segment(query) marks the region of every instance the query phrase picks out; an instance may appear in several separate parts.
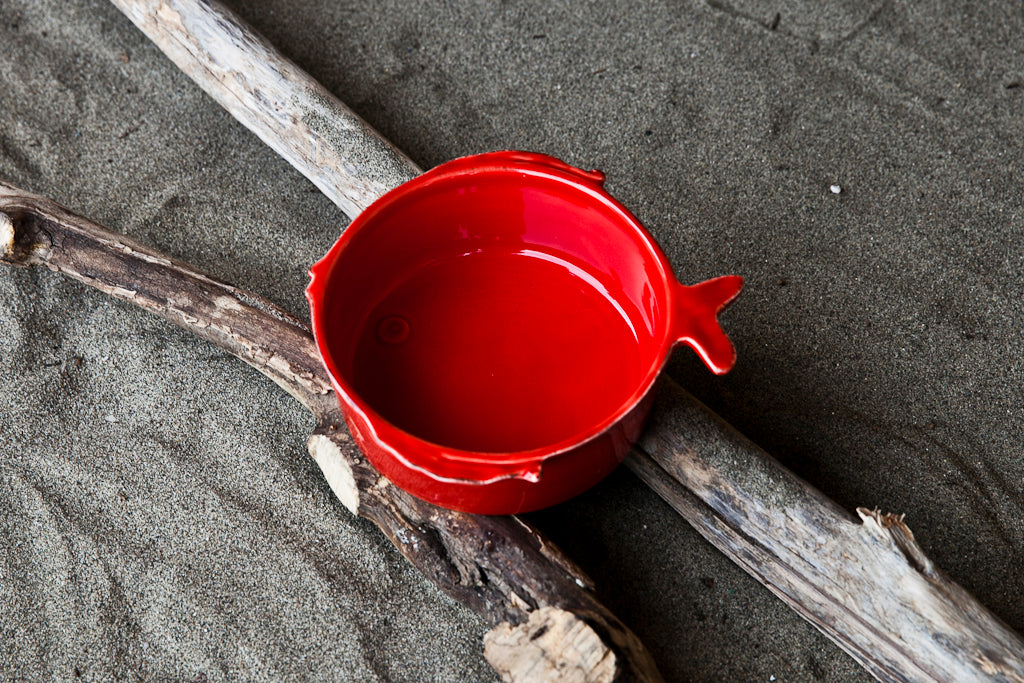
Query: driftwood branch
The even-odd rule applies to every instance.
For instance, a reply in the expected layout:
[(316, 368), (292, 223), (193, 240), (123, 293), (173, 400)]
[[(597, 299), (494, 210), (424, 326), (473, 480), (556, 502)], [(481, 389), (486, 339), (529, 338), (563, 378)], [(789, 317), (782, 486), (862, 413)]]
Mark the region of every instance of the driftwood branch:
[[(708, 539), (841, 646), (880, 679), (896, 681), (983, 680), (1024, 681), (1024, 642), (963, 590), (942, 576), (913, 541), (913, 536), (898, 518), (861, 510), (861, 524), (790, 473), (671, 382), (664, 381), (650, 428), (628, 465), (693, 524)], [(316, 184), (352, 217), (366, 201), (415, 174), (416, 168), (309, 77), (215, 2), (192, 0), (113, 0), (147, 35), (210, 94)], [(497, 633), (488, 640), (488, 652), (496, 652), (519, 636)], [(336, 491), (352, 484), (335, 476)]]
[(231, 352), (271, 378), (310, 410), (317, 422), (308, 447), (336, 495), (351, 511), (374, 522), (412, 564), (447, 594), (477, 611), (495, 628), (485, 638), (488, 661), (509, 681), (534, 681), (544, 672), (548, 680), (585, 681), (661, 681), (656, 667), (638, 638), (592, 595), (590, 580), (538, 530), (514, 517), (481, 517), (442, 509), (408, 495), (383, 478), (363, 458), (346, 431), (340, 409), (307, 326), (267, 300), (218, 281), (72, 213), (53, 203), (0, 182), (0, 260), (18, 266), (45, 266), (169, 320)]
[(944, 576), (919, 547), (902, 517), (859, 508), (859, 521), (789, 471), (673, 382), (661, 383), (649, 426), (626, 464), (696, 528), (698, 532), (851, 655), (880, 681), (1024, 681), (1024, 641), (959, 586)]

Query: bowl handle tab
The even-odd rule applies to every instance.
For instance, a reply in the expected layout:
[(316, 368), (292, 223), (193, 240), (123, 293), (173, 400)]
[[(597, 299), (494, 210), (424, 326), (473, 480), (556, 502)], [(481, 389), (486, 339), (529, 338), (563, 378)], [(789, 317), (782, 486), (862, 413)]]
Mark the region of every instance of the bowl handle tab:
[(503, 480), (518, 479), (537, 484), (542, 478), (543, 463), (539, 461), (527, 463), (504, 464), (491, 462), (456, 462), (439, 460), (433, 462), (429, 468), (420, 470), (426, 475), (437, 482), (468, 484), (492, 484)]
[(673, 335), (678, 343), (686, 344), (698, 354), (711, 371), (717, 374), (724, 374), (732, 368), (736, 360), (736, 352), (731, 342), (718, 323), (717, 315), (738, 296), (743, 286), (743, 277), (733, 275), (715, 278), (690, 286), (677, 283), (673, 290)]
[(329, 273), (332, 261), (329, 256), (322, 259), (309, 268), (308, 273), (310, 279), (305, 292), (311, 310), (315, 307), (320, 305), (324, 297)]

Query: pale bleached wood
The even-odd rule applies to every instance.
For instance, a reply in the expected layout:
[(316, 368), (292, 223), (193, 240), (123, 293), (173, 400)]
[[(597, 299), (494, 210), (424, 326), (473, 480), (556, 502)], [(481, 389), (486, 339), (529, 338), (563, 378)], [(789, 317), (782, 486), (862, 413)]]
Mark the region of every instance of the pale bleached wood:
[(1024, 681), (1024, 641), (936, 567), (917, 544), (902, 517), (859, 508), (857, 520), (785, 468), (673, 382), (665, 381), (660, 386), (651, 421), (627, 465), (713, 544), (840, 646), (882, 681)]
[[(589, 634), (587, 657), (580, 660), (579, 640), (548, 639), (516, 649), (513, 643), (503, 649), (502, 672), (517, 655), (534, 662), (540, 647), (546, 660), (554, 663), (553, 671), (584, 671), (589, 662), (595, 667), (584, 680), (606, 680), (610, 670), (617, 681), (661, 682), (655, 663), (637, 637), (593, 596), (591, 582), (581, 570), (536, 529), (516, 517), (482, 517), (442, 509), (411, 496), (381, 477), (359, 452), (345, 428), (340, 408), (307, 325), (265, 299), (218, 281), (145, 246), (111, 232), (49, 201), (0, 182), (0, 262), (23, 266), (45, 266), (166, 319), (222, 347), (268, 376), (310, 410), (317, 425), (308, 445), (336, 496), (353, 512), (374, 522), (413, 565), (448, 595), (475, 610), (493, 627), (503, 632), (528, 622), (536, 610), (556, 610), (569, 632)], [(542, 680), (532, 676), (508, 678), (514, 681)], [(527, 671), (526, 667), (512, 667), (511, 671)]]
[[(940, 575), (914, 543), (908, 529), (891, 517), (862, 511), (861, 524), (783, 468), (667, 379), (663, 383), (654, 419), (629, 466), (688, 519), (708, 539), (842, 647), (881, 680), (904, 681), (987, 680), (1022, 681), (1022, 640), (963, 590)], [(332, 182), (342, 188), (367, 183), (374, 188), (359, 195), (370, 198), (376, 190), (396, 185), (414, 172), (414, 166), (386, 160), (379, 170), (348, 162), (353, 156), (373, 162), (380, 139), (374, 132), (343, 136), (332, 151), (330, 135), (322, 139), (315, 165), (301, 148), (293, 151), (291, 141), (307, 133), (304, 111), (313, 111), (324, 98), (318, 85), (306, 104), (291, 105), (300, 115), (283, 119), (259, 104), (261, 100), (282, 101), (281, 92), (301, 98), (312, 80), (216, 3), (191, 0), (113, 0), (201, 85), (243, 122), (267, 116), (273, 125), (249, 125), (351, 215), (364, 207), (357, 201), (338, 201)], [(332, 98), (343, 130), (365, 125)], [(255, 105), (233, 94), (240, 81), (244, 92), (260, 92)], [(319, 166), (325, 164), (345, 177), (325, 181)], [(372, 145), (364, 156), (354, 149), (365, 139)], [(338, 487), (351, 486), (344, 477), (336, 478)]]
[(419, 168), (338, 99), (219, 3), (200, 0), (111, 0), (131, 21), (174, 62), (174, 63), (232, 115), (299, 170), (350, 217), (355, 216), (386, 191), (421, 173)]
[[(616, 675), (614, 658), (593, 630), (571, 614), (555, 608), (542, 608), (533, 612), (527, 622), (515, 627), (506, 624), (493, 629), (485, 638), (485, 652), (488, 660), (506, 681), (517, 680), (557, 680), (566, 683), (611, 683)], [(561, 659), (551, 659), (551, 652), (570, 653), (570, 658), (562, 654)]]

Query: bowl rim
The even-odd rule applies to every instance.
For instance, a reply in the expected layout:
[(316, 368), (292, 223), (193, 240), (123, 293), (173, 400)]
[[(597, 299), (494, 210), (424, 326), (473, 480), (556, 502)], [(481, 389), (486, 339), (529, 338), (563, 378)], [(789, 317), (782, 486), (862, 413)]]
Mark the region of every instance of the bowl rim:
[[(505, 151), (466, 156), (442, 164), (384, 194), (355, 218), (323, 257), (309, 269), (310, 280), (306, 293), (310, 308), (314, 338), (335, 390), (346, 408), (357, 413), (371, 434), (365, 435), (405, 465), (440, 480), (483, 483), (511, 477), (530, 477), (529, 465), (538, 466), (544, 461), (577, 449), (599, 438), (625, 419), (651, 390), (668, 360), (675, 341), (671, 335), (672, 285), (676, 280), (666, 256), (640, 221), (603, 188), (603, 173), (576, 169), (551, 156), (529, 152)], [(512, 174), (519, 177), (529, 176), (566, 185), (586, 195), (615, 214), (622, 229), (630, 229), (641, 239), (649, 257), (653, 256), (664, 302), (659, 328), (653, 337), (654, 357), (632, 392), (615, 410), (583, 431), (547, 445), (520, 451), (477, 451), (460, 449), (427, 440), (397, 426), (371, 407), (344, 378), (326, 343), (324, 304), (334, 267), (347, 245), (393, 202), (417, 193), (428, 192), (432, 186), (454, 179), (486, 174)], [(434, 464), (444, 467), (461, 464), (511, 469), (501, 475), (483, 479), (444, 476), (432, 468)], [(398, 440), (383, 438), (379, 424), (399, 436)], [(404, 449), (402, 445), (416, 445), (427, 447)], [(532, 474), (539, 476), (539, 467)]]

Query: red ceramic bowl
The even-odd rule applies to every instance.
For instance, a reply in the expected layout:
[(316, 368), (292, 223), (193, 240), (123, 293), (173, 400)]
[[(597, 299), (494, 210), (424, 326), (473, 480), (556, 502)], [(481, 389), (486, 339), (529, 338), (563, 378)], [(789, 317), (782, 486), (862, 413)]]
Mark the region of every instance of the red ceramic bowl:
[(738, 294), (743, 279), (732, 275), (690, 287), (678, 284), (664, 255), (638, 221), (602, 188), (603, 173), (577, 170), (552, 157), (520, 152), (498, 152), (459, 159), (442, 165), (384, 195), (354, 220), (323, 260), (312, 267), (307, 292), (317, 344), (332, 379), (353, 437), (376, 468), (395, 484), (421, 498), (449, 508), (484, 514), (518, 513), (556, 504), (591, 487), (615, 468), (637, 438), (650, 407), (653, 383), (677, 342), (692, 346), (716, 374), (728, 371), (736, 360), (733, 348), (717, 323), (716, 314)]

